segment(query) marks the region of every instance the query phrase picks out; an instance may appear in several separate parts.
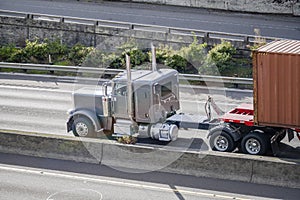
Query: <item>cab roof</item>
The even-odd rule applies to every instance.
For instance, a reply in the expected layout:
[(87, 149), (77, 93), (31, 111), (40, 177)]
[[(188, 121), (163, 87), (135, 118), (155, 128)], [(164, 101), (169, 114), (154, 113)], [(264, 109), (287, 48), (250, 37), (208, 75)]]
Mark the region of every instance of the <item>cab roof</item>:
[[(131, 73), (131, 77), (133, 82), (141, 82), (139, 81), (146, 82), (156, 82), (162, 79), (164, 79), (173, 75), (179, 74), (178, 73), (176, 70), (172, 69), (161, 69), (159, 70), (154, 71), (146, 70), (132, 70)], [(123, 72), (123, 73), (118, 74), (113, 80), (117, 82), (126, 82), (127, 80), (127, 72)]]

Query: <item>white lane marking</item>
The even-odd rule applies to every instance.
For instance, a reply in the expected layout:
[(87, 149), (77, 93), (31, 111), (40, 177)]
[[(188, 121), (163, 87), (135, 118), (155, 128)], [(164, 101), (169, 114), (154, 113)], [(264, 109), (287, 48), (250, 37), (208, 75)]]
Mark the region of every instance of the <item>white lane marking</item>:
[(152, 190), (159, 191), (164, 191), (166, 192), (186, 194), (198, 196), (202, 196), (212, 198), (230, 199), (241, 200), (249, 200), (254, 198), (245, 198), (233, 196), (235, 194), (225, 194), (218, 192), (218, 194), (214, 193), (214, 191), (200, 192), (196, 191), (192, 191), (184, 189), (174, 189), (167, 187), (162, 187), (137, 183), (133, 183), (125, 182), (125, 180), (118, 181), (114, 180), (105, 179), (104, 177), (92, 178), (93, 177), (80, 176), (80, 174), (74, 174), (76, 173), (72, 174), (74, 175), (61, 173), (54, 171), (45, 171), (41, 169), (25, 168), (19, 168), (15, 166), (1, 164), (0, 166), (0, 170), (3, 170), (16, 172), (23, 173), (40, 175), (52, 177), (62, 178), (73, 179), (83, 181), (87, 181), (99, 183), (103, 183), (108, 184), (135, 188)]
[(80, 191), (84, 191), (84, 193), (91, 192), (93, 192), (99, 195), (99, 200), (102, 200), (103, 198), (103, 197), (102, 193), (99, 192), (95, 190), (89, 189), (79, 189), (77, 188), (73, 190), (68, 190), (60, 191), (50, 195), (46, 200), (54, 200), (54, 198), (52, 198), (60, 194), (65, 193), (76, 192)]

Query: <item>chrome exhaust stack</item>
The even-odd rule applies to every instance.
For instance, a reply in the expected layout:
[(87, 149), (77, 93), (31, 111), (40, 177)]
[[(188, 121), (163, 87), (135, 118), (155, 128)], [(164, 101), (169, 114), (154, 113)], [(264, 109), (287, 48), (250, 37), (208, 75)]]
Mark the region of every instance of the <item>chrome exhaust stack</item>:
[(154, 45), (152, 44), (154, 43), (151, 43), (151, 47), (152, 57), (152, 69), (153, 73), (155, 71), (157, 71), (157, 67), (156, 56), (156, 49)]
[(131, 122), (130, 129), (130, 134), (133, 135), (137, 133), (138, 131), (138, 126), (134, 118), (135, 116), (134, 112), (133, 97), (133, 88), (131, 74), (130, 57), (130, 56), (126, 54), (126, 62), (127, 80), (127, 111), (129, 118)]
[(134, 119), (133, 102), (133, 95), (132, 97), (133, 92), (131, 76), (130, 58), (130, 56), (126, 54), (126, 63), (127, 79), (127, 112), (129, 117), (131, 121), (135, 121), (132, 119)]

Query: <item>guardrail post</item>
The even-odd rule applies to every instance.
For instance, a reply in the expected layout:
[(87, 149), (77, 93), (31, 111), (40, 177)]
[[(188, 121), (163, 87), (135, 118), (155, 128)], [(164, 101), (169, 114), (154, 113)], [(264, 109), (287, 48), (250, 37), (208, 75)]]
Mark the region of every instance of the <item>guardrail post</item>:
[[(234, 83), (233, 86), (234, 84), (234, 88), (239, 88), (239, 87), (238, 83)], [(238, 74), (234, 74), (234, 77), (238, 77)]]
[(244, 39), (244, 43), (246, 48), (249, 44), (251, 42), (249, 40), (249, 36), (245, 36)]
[(205, 32), (203, 35), (203, 42), (209, 43), (208, 42), (209, 36), (209, 32)]
[(99, 26), (100, 22), (99, 21), (95, 21), (94, 24), (94, 29), (93, 38), (93, 42), (95, 44), (93, 44), (95, 48), (97, 45), (97, 27)]
[(31, 14), (26, 14), (26, 18), (29, 19), (33, 19), (33, 15)]
[[(83, 72), (79, 71), (81, 70), (79, 69), (77, 71), (77, 76), (82, 77), (83, 76)], [(77, 67), (81, 68), (79, 67), (81, 67), (81, 63), (80, 65), (79, 63)]]
[[(53, 65), (51, 54), (50, 53), (48, 57), (49, 61), (49, 65)], [(54, 70), (50, 70), (50, 72), (49, 70), (50, 74), (54, 74)]]

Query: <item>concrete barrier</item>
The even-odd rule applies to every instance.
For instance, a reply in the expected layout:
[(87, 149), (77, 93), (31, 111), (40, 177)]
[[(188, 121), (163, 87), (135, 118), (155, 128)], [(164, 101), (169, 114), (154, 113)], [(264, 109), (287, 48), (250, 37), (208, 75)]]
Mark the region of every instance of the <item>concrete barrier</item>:
[(79, 162), (96, 163), (109, 166), (118, 170), (134, 173), (141, 173), (149, 171), (157, 171), (196, 176), (240, 181), (296, 188), (300, 188), (300, 161), (286, 161), (278, 158), (254, 156), (239, 154), (212, 152), (192, 152), (186, 151), (182, 152), (175, 150), (151, 147), (143, 147), (136, 145), (125, 145), (109, 140), (92, 139), (68, 137), (60, 137), (40, 134), (24, 133), (20, 133), (0, 131), (0, 152), (26, 155), (75, 161)]
[[(95, 142), (87, 140), (83, 141), (78, 138), (70, 137), (61, 137), (46, 135), (42, 135), (35, 133), (30, 133), (10, 132), (0, 131), (0, 152), (17, 154), (33, 156), (66, 160), (70, 160), (80, 162), (97, 163), (101, 160), (102, 150), (102, 144), (98, 142)], [(86, 147), (87, 146), (95, 152), (97, 152), (100, 157), (96, 157), (90, 154)]]

